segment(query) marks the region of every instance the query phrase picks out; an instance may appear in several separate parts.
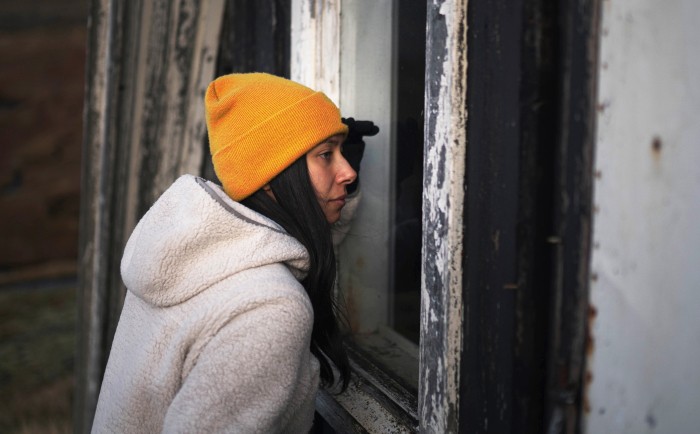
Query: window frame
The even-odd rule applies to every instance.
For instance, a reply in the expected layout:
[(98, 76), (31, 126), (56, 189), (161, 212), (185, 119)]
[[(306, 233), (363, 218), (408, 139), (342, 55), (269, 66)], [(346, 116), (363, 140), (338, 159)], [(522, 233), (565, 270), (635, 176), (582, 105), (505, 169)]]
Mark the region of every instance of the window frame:
[[(583, 7), (572, 0), (559, 0), (552, 5), (537, 1), (471, 3), (467, 13), (467, 0), (440, 0), (427, 3), (425, 162), (424, 171), (421, 330), (418, 395), (403, 396), (402, 385), (367, 358), (350, 350), (357, 387), (341, 400), (322, 391), (316, 404), (326, 419), (342, 432), (458, 432), (466, 427), (473, 431), (502, 431), (496, 421), (535, 433), (545, 427), (552, 432), (580, 432), (587, 394), (586, 357), (592, 346), (589, 335), (588, 286), (591, 223), (597, 44), (601, 36), (598, 25), (601, 2), (596, 0)], [(84, 136), (79, 283), (79, 325), (76, 365), (76, 432), (88, 431), (94, 414), (99, 386), (124, 294), (117, 267), (123, 246), (138, 217), (180, 172), (208, 171), (202, 160), (206, 145), (201, 94), (222, 63), (286, 75), (290, 63), (310, 79), (298, 79), (337, 95), (340, 0), (191, 1), (147, 7), (143, 2), (92, 0), (89, 26)], [(517, 241), (503, 237), (503, 224), (513, 226), (512, 212), (499, 207), (504, 192), (519, 199)], [(502, 141), (501, 132), (515, 128), (511, 108), (519, 107), (519, 134)], [(292, 32), (294, 56), (287, 51), (290, 1), (295, 7)], [(236, 22), (230, 38), (218, 36), (221, 18)], [(504, 73), (504, 58), (511, 66), (525, 59), (519, 74)], [(503, 279), (512, 262), (517, 262), (518, 281)], [(547, 359), (544, 367), (532, 342), (540, 346)], [(520, 164), (518, 178), (505, 165)], [(498, 158), (499, 148), (509, 150), (508, 159)], [(151, 83), (162, 83), (165, 87), (153, 93)], [(510, 384), (514, 373), (525, 380)], [(546, 346), (538, 339), (547, 334)], [(502, 166), (488, 168), (495, 161)]]
[[(317, 411), (332, 426), (346, 432), (457, 432), (460, 362), (462, 346), (462, 309), (463, 225), (466, 137), (466, 0), (458, 0), (439, 4), (429, 3), (427, 7), (424, 171), (423, 190), (423, 238), (421, 292), (421, 341), (419, 347), (418, 393), (415, 397), (357, 348), (348, 345), (353, 373), (354, 385), (340, 397), (321, 391), (317, 398)], [(339, 96), (341, 0), (326, 0), (311, 2), (293, 0), (291, 16), (291, 78), (325, 92), (337, 102)]]

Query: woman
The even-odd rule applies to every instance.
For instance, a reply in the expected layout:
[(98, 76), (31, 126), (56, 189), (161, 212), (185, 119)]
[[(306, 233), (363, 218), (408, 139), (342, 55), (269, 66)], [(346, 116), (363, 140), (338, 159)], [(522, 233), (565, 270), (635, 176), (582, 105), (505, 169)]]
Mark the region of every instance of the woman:
[(178, 179), (153, 205), (136, 227), (127, 244), (121, 264), (122, 276), (128, 290), (105, 373), (92, 432), (308, 432), (313, 420), (314, 400), (319, 384), (347, 386), (349, 375), (347, 359), (339, 339), (339, 328), (331, 295), (336, 273), (329, 226), (337, 221), (347, 200), (346, 189), (358, 176), (343, 156), (341, 147), (348, 130), (335, 106), (325, 95), (285, 79), (263, 73), (224, 75), (210, 84), (205, 97), (208, 130), (214, 167), (223, 187), (188, 174)]

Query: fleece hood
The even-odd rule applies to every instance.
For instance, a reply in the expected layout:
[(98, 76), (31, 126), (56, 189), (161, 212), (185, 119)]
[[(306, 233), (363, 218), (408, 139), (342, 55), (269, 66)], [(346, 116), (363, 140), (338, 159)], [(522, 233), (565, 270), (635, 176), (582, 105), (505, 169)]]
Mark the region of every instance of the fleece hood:
[(287, 233), (275, 222), (230, 199), (218, 185), (191, 175), (184, 175), (177, 180), (155, 203), (139, 222), (127, 243), (121, 265), (122, 278), (128, 290), (149, 304), (163, 307), (179, 304), (193, 297), (210, 286), (242, 271), (271, 264), (284, 263), (300, 281), (308, 270), (308, 255), (303, 245)]

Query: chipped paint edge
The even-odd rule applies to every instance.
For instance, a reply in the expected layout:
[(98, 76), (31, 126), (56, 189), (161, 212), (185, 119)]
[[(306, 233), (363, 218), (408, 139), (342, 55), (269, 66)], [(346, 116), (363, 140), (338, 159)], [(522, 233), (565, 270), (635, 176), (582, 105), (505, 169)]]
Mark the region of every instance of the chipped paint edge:
[[(133, 144), (131, 128), (123, 128), (122, 117), (131, 117), (130, 124), (142, 122), (133, 104), (143, 103), (144, 86), (123, 86), (122, 76), (134, 60), (140, 63), (140, 44), (127, 44), (130, 36), (142, 38), (141, 27), (154, 25), (149, 20), (133, 25), (127, 12), (127, 3), (104, 0), (91, 0), (88, 18), (88, 41), (84, 111), (83, 161), (81, 171), (81, 195), (79, 256), (78, 311), (79, 332), (76, 347), (76, 383), (74, 422), (76, 432), (88, 432), (91, 426), (109, 345), (119, 315), (114, 300), (120, 296), (118, 259), (113, 253), (121, 248), (117, 245), (126, 241), (120, 238), (131, 231), (122, 230), (135, 220), (128, 216), (137, 212), (138, 201), (131, 197), (137, 190), (129, 186), (140, 182), (138, 171), (129, 172), (127, 187), (119, 186), (124, 153), (133, 157), (146, 147), (143, 143)], [(194, 50), (207, 49), (215, 55), (218, 49), (218, 32), (224, 6), (223, 0), (196, 0), (188, 3), (196, 12), (197, 37), (191, 40), (180, 40), (181, 45), (192, 45)], [(179, 140), (162, 143), (161, 149), (180, 156), (176, 166), (188, 171), (199, 167), (191, 162), (201, 160), (202, 150), (196, 150), (197, 143), (191, 143), (203, 131), (201, 115), (184, 126), (186, 130)], [(198, 58), (198, 50), (187, 65), (193, 71), (186, 83), (189, 97), (193, 95), (200, 99), (201, 83), (207, 73), (213, 74), (214, 59)], [(198, 106), (187, 101), (181, 101), (186, 111)], [(139, 77), (128, 77), (138, 82), (145, 69), (136, 67)], [(130, 161), (126, 172), (139, 166)], [(136, 9), (141, 8), (141, 1), (129, 5)], [(164, 106), (162, 110), (171, 110), (173, 106)], [(168, 62), (175, 63), (176, 59), (168, 58)]]
[(467, 13), (468, 0), (434, 1), (428, 5), (428, 22), (426, 68), (426, 122), (423, 207), (423, 261), (421, 299), (421, 337), (419, 393), (419, 419), (421, 432), (459, 432), (459, 403), (460, 365), (463, 340), (463, 222), (465, 191), (464, 184), (466, 159)]
[(323, 92), (338, 105), (340, 94), (340, 40), (341, 0), (292, 0), (291, 13), (291, 53), (290, 78), (309, 87)]

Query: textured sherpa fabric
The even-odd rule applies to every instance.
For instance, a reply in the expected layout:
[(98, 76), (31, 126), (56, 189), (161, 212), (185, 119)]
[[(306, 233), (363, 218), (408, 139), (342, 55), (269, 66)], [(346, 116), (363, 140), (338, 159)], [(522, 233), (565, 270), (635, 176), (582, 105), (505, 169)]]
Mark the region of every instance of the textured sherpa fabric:
[(92, 432), (137, 433), (308, 432), (312, 424), (315, 397), (319, 382), (319, 363), (309, 350), (313, 319), (312, 306), (300, 282), (308, 267), (308, 257), (304, 247), (272, 221), (231, 200), (217, 185), (187, 175), (178, 179), (158, 200), (138, 224), (127, 244), (121, 266), (122, 276), (128, 290), (103, 381)]

